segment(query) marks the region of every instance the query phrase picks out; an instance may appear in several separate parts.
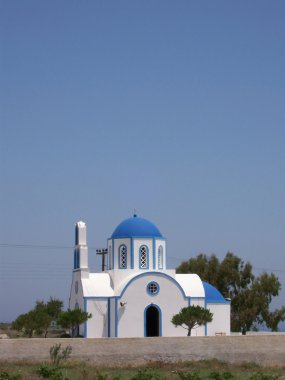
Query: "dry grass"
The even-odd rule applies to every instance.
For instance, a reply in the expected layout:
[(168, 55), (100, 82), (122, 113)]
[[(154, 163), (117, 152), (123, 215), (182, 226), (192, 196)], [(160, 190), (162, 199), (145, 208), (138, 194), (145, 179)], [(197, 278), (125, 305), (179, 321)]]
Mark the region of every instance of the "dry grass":
[[(135, 368), (128, 366), (122, 366), (113, 368), (99, 367), (94, 365), (90, 362), (78, 362), (70, 360), (61, 367), (64, 374), (69, 380), (95, 380), (99, 378), (98, 374), (104, 374), (108, 380), (116, 378), (121, 380), (130, 379), (141, 369), (150, 368), (164, 379), (170, 379), (174, 380), (180, 378), (175, 374), (178, 372), (186, 373), (196, 371), (204, 379), (208, 379), (211, 372), (216, 372), (220, 373), (229, 372), (234, 375), (234, 379), (239, 380), (247, 379), (252, 375), (256, 373), (261, 373), (273, 376), (279, 376), (279, 379), (285, 379), (285, 368), (264, 368), (254, 364), (246, 363), (242, 365), (233, 365), (228, 363), (224, 363), (216, 360), (191, 362), (166, 363), (160, 362), (151, 362), (146, 365)], [(18, 362), (0, 362), (0, 372), (7, 372), (14, 375), (21, 374), (23, 380), (38, 380), (43, 378), (35, 373), (40, 366), (38, 362), (33, 363), (24, 361)]]

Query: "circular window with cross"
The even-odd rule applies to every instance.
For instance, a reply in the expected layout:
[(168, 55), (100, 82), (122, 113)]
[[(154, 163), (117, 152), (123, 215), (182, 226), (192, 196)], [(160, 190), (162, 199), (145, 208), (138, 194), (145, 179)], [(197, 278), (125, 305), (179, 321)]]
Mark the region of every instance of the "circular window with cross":
[(151, 281), (153, 282), (148, 283), (147, 288), (147, 292), (148, 294), (153, 296), (154, 295), (158, 294), (160, 289), (159, 284), (157, 282)]

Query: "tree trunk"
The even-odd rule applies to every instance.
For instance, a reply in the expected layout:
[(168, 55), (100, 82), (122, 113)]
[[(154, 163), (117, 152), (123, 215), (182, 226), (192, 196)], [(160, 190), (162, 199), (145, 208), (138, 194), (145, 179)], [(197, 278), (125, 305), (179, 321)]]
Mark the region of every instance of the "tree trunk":
[(191, 328), (188, 328), (188, 332), (187, 336), (191, 336)]

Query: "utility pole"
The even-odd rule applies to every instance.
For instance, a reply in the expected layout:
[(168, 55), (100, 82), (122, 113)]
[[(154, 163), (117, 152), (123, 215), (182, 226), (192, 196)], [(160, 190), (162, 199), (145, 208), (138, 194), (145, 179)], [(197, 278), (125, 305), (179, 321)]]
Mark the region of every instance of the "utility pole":
[(104, 248), (100, 249), (96, 249), (96, 254), (101, 255), (102, 257), (102, 272), (106, 271), (105, 270), (106, 265), (105, 262), (105, 256), (108, 252), (108, 249), (107, 248)]

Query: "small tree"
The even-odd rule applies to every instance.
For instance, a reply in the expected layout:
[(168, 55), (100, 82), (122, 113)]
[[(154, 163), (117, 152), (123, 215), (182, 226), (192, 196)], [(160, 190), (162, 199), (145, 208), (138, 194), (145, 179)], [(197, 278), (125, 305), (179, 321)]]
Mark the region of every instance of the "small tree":
[(66, 312), (62, 312), (59, 316), (57, 322), (61, 327), (66, 328), (71, 330), (71, 336), (74, 337), (79, 335), (79, 326), (90, 318), (92, 317), (92, 315), (85, 312), (80, 309), (75, 309), (71, 310), (69, 308)]
[(52, 317), (53, 320), (57, 320), (58, 317), (62, 311), (63, 305), (63, 301), (60, 300), (55, 298), (50, 297), (50, 299), (47, 303), (47, 310), (48, 314)]
[(174, 315), (171, 321), (175, 326), (175, 327), (180, 326), (188, 330), (188, 332), (187, 336), (191, 336), (191, 331), (193, 328), (197, 328), (199, 326), (204, 325), (208, 322), (211, 322), (213, 318), (213, 314), (207, 309), (203, 308), (199, 306), (188, 306), (190, 307), (186, 307), (182, 308), (178, 314)]
[(43, 301), (37, 301), (35, 307), (27, 313), (19, 315), (16, 320), (12, 323), (12, 327), (16, 330), (21, 331), (27, 336), (32, 337), (34, 333), (39, 334), (44, 334), (45, 338), (47, 335), (48, 329), (50, 326), (52, 320), (56, 320), (62, 309), (63, 302), (57, 299), (50, 298), (50, 300), (46, 303)]
[(47, 337), (48, 329), (50, 326), (51, 322), (57, 320), (57, 319), (61, 312), (62, 311), (63, 303), (62, 301), (57, 299), (53, 299), (51, 296), (50, 299), (46, 304), (44, 301), (37, 301), (36, 303), (35, 310), (39, 313), (43, 315), (45, 315), (45, 324), (43, 324), (44, 337), (46, 338)]
[(23, 331), (24, 334), (31, 338), (35, 332), (37, 334), (42, 334), (45, 330), (50, 324), (51, 319), (46, 313), (41, 310), (34, 309), (25, 314), (21, 314), (12, 324), (13, 328), (19, 331)]

